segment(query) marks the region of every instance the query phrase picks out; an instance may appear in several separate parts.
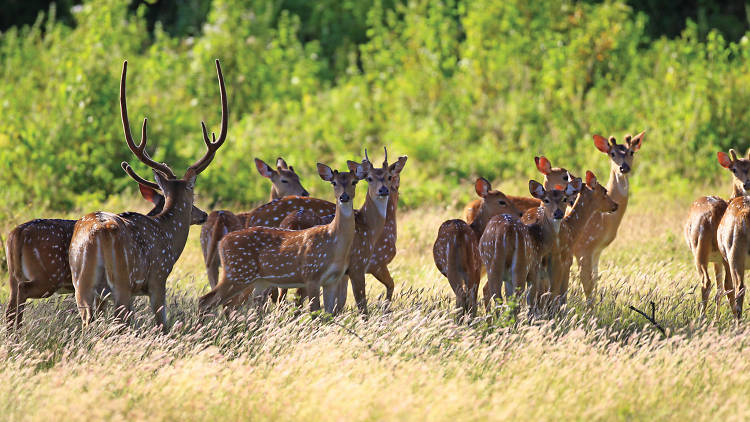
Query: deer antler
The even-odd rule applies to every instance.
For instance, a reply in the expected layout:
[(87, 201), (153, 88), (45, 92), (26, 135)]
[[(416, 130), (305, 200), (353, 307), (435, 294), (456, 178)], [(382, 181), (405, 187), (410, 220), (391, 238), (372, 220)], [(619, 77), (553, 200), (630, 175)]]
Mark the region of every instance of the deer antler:
[(384, 145), (384, 149), (385, 159), (384, 157), (383, 167), (384, 169), (388, 167), (387, 149)]
[(213, 142), (209, 138), (205, 123), (202, 120), (201, 124), (204, 142), (207, 146), (207, 150), (203, 157), (187, 169), (186, 176), (191, 172), (196, 175), (204, 171), (213, 159), (216, 151), (225, 141), (227, 133), (228, 110), (225, 85), (223, 76), (218, 58), (215, 62), (216, 66), (219, 84), (222, 109), (222, 116), (220, 133), (218, 139), (213, 131), (212, 136)]
[(127, 162), (123, 161), (121, 164), (121, 166), (126, 173), (132, 178), (140, 184), (150, 187), (157, 190), (161, 190), (161, 187), (157, 183), (149, 181), (143, 178), (137, 174)]
[(126, 83), (127, 61), (124, 61), (121, 78), (120, 91), (120, 99), (121, 119), (123, 124), (123, 128), (126, 141), (130, 149), (139, 160), (153, 169), (162, 173), (168, 178), (174, 179), (176, 177), (170, 168), (166, 164), (156, 162), (150, 158), (145, 149), (147, 140), (147, 120), (145, 117), (142, 126), (142, 132), (141, 141), (137, 147), (134, 142), (129, 123), (126, 100)]

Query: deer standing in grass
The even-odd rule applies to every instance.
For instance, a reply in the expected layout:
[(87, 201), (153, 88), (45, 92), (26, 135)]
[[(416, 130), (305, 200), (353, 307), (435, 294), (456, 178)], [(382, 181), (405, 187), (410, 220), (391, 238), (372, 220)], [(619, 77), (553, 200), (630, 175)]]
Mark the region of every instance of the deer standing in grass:
[(587, 223), (594, 213), (611, 213), (616, 211), (619, 206), (608, 194), (607, 189), (600, 185), (593, 172), (587, 171), (585, 184), (579, 188), (573, 207), (564, 218), (558, 236), (557, 248), (549, 261), (552, 265), (550, 269), (550, 290), (551, 298), (564, 304), (566, 302), (569, 283), (570, 270), (573, 260), (572, 248), (581, 236), (586, 236), (589, 230)]
[[(6, 255), (8, 266), (10, 299), (6, 311), (6, 318), (9, 328), (21, 325), (26, 300), (44, 298), (56, 293), (74, 293), (70, 269), (68, 252), (76, 220), (54, 219), (36, 219), (19, 225), (9, 233), (6, 243)], [(141, 195), (154, 205), (148, 216), (154, 216), (162, 211), (166, 199), (158, 192), (158, 186), (142, 179), (129, 167), (123, 169), (138, 182)], [(201, 225), (206, 220), (206, 213), (194, 206), (191, 213), (191, 224)]]
[[(711, 281), (708, 270), (709, 261), (713, 263), (717, 293), (715, 297), (716, 311), (718, 316), (719, 302), (723, 292), (733, 292), (732, 280), (728, 268), (725, 272), (728, 265), (720, 253), (717, 238), (717, 230), (727, 208), (727, 202), (716, 196), (699, 197), (692, 203), (685, 226), (685, 239), (694, 257), (694, 263), (701, 279), (701, 314), (705, 316), (706, 310), (711, 289)], [(731, 171), (733, 175), (732, 191), (730, 201), (735, 198), (747, 195), (750, 190), (750, 157), (738, 159), (736, 151), (732, 149), (728, 153), (718, 152), (717, 157), (721, 166)], [(730, 308), (733, 306), (730, 300)]]
[[(227, 233), (250, 227), (249, 218), (253, 212), (235, 214), (226, 210), (220, 210), (211, 212), (201, 230), (200, 241), (210, 287), (215, 287), (218, 281), (220, 261), (216, 252), (220, 241)], [(309, 196), (308, 192), (301, 184), (299, 177), (292, 166), (288, 166), (285, 160), (279, 156), (276, 161), (276, 171), (262, 160), (255, 158), (256, 167), (259, 173), (270, 180), (272, 184), (270, 198), (272, 202), (288, 196)], [(268, 227), (278, 227), (280, 220), (269, 222)]]
[(320, 287), (324, 288), (326, 311), (333, 313), (337, 295), (337, 285), (348, 268), (351, 249), (354, 241), (356, 224), (353, 202), (357, 182), (365, 177), (366, 172), (363, 165), (349, 161), (350, 172), (338, 172), (323, 164), (317, 164), (319, 176), (332, 184), (336, 200), (335, 218), (328, 224), (297, 231), (257, 226), (231, 233), (225, 236), (220, 243), (219, 252), (225, 270), (217, 286), (199, 299), (199, 307), (203, 312), (217, 305), (238, 306), (244, 299), (246, 290), (253, 289), (260, 292), (271, 286), (287, 288), (304, 287), (310, 299), (310, 311), (320, 310)]
[[(282, 221), (285, 228), (306, 228), (315, 225), (329, 223), (335, 211), (335, 204), (328, 201), (314, 198), (288, 197), (278, 201), (274, 201), (260, 206), (249, 213), (247, 222), (248, 226), (268, 226)], [(390, 192), (387, 207), (385, 224), (379, 239), (375, 245), (367, 267), (367, 273), (372, 275), (386, 287), (386, 301), (391, 302), (395, 286), (388, 267), (396, 255), (397, 227), (397, 212), (400, 183), (400, 175), (408, 157), (404, 156), (398, 158), (398, 164), (390, 176)]]
[[(368, 183), (368, 191), (364, 204), (360, 209), (355, 211), (355, 236), (349, 260), (349, 266), (346, 273), (351, 280), (355, 301), (361, 313), (367, 314), (367, 301), (365, 287), (365, 277), (377, 242), (380, 238), (384, 228), (393, 177), (401, 172), (408, 157), (402, 156), (394, 163), (389, 166), (385, 148), (385, 158), (381, 168), (374, 167), (370, 161), (365, 150), (365, 159), (362, 163), (365, 170), (365, 177)], [(302, 229), (329, 222), (332, 217), (316, 218), (316, 214), (307, 212), (292, 212), (283, 221), (280, 227)], [(337, 304), (333, 307), (336, 312), (341, 310), (346, 304), (348, 280), (344, 277), (338, 287)], [(314, 199), (301, 200), (289, 197), (289, 201), (300, 201), (314, 203), (324, 200)], [(245, 295), (250, 292), (246, 290)]]
[(222, 115), (219, 138), (212, 134), (213, 142), (209, 137), (205, 125), (201, 122), (203, 137), (207, 150), (203, 157), (188, 168), (183, 178), (177, 178), (168, 165), (152, 160), (146, 150), (148, 120), (144, 119), (140, 144), (136, 145), (130, 131), (126, 101), (126, 84), (127, 60), (123, 65), (120, 89), (120, 105), (124, 134), (127, 145), (137, 158), (152, 169), (158, 186), (166, 198), (162, 211), (153, 217), (131, 212), (119, 214), (96, 212), (82, 217), (75, 225), (69, 251), (69, 259), (76, 299), (84, 325), (88, 324), (93, 316), (93, 302), (96, 294), (108, 290), (113, 296), (118, 317), (129, 316), (133, 295), (147, 295), (158, 325), (167, 330), (167, 316), (165, 300), (167, 278), (185, 246), (191, 221), (194, 196), (193, 190), (197, 176), (206, 169), (225, 140), (227, 132), (228, 108), (224, 81), (218, 59), (216, 67), (220, 91)]
[(529, 190), (533, 197), (541, 201), (540, 211), (541, 217), (531, 224), (527, 225), (517, 218), (506, 214), (493, 217), (489, 222), (479, 241), (480, 256), (487, 271), (487, 284), (484, 290), (485, 307), (489, 310), (493, 300), (502, 298), (501, 291), (501, 282), (505, 280), (506, 300), (515, 295), (520, 295), (528, 283), (530, 288), (527, 297), (530, 306), (535, 307), (544, 292), (548, 291), (550, 287), (542, 285), (539, 272), (542, 261), (555, 250), (558, 234), (570, 196), (577, 194), (575, 186), (569, 183), (565, 190), (547, 189), (532, 179), (529, 183)]
[(472, 317), (476, 314), (477, 296), (482, 270), (482, 262), (479, 255), (478, 242), (489, 220), (495, 215), (508, 214), (520, 217), (521, 213), (505, 194), (497, 190), (492, 190), (490, 182), (483, 178), (478, 178), (475, 183), (475, 190), (479, 198), (480, 207), (471, 224), (459, 219), (454, 219), (446, 221), (440, 226), (436, 240), (433, 246), (433, 255), (434, 261), (441, 274), (447, 278), (456, 296), (456, 307)]
[[(537, 169), (544, 175), (544, 185), (545, 189), (550, 189), (558, 185), (565, 186), (575, 178), (564, 168), (554, 168), (545, 156), (534, 158)], [(532, 197), (512, 196), (507, 196), (513, 205), (523, 213), (529, 209), (540, 207), (541, 202), (537, 199)], [(464, 221), (470, 225), (479, 213), (482, 203), (481, 199), (475, 199), (468, 204), (464, 211)]]
[(588, 302), (592, 303), (598, 277), (598, 265), (601, 252), (614, 241), (628, 204), (629, 187), (628, 176), (632, 169), (634, 160), (634, 154), (640, 149), (645, 137), (645, 131), (633, 137), (626, 135), (624, 144), (617, 144), (614, 136), (607, 139), (599, 135), (594, 135), (594, 143), (597, 149), (609, 156), (611, 165), (610, 176), (606, 186), (608, 194), (618, 205), (617, 211), (612, 213), (605, 213), (595, 212), (586, 223), (587, 236), (580, 236), (573, 246), (573, 253), (579, 265), (583, 289)]
[[(746, 292), (744, 278), (746, 256), (750, 253), (750, 199), (748, 195), (750, 171), (750, 155), (745, 159), (737, 159), (735, 150), (730, 150), (731, 158), (720, 152), (719, 160), (722, 165), (732, 171), (734, 175), (733, 194), (734, 198), (730, 200), (716, 230), (716, 238), (719, 252), (724, 261), (725, 276), (724, 290), (734, 315), (738, 321), (741, 320), (744, 298)], [(719, 278), (717, 274), (717, 287), (721, 289), (718, 285)]]

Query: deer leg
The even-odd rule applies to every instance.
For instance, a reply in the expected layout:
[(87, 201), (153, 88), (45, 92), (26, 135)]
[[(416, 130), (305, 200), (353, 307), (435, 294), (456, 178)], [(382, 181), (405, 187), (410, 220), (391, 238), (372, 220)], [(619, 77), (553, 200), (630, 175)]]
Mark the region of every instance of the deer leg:
[(593, 291), (594, 287), (593, 276), (593, 261), (592, 263), (593, 258), (590, 254), (586, 254), (579, 258), (578, 262), (579, 262), (581, 282), (584, 292), (586, 298), (589, 305), (593, 302)]
[(9, 284), (10, 290), (9, 301), (7, 305), (6, 312), (6, 318), (8, 331), (10, 331), (16, 324), (20, 324), (21, 317), (18, 299), (18, 284), (12, 275), (9, 278)]
[(220, 264), (219, 259), (214, 258), (206, 264), (207, 277), (209, 282), (210, 287), (213, 288), (218, 284), (219, 276), (219, 270)]
[(733, 296), (733, 312), (738, 321), (741, 319), (742, 304), (742, 300), (744, 297), (744, 283), (745, 251), (741, 250), (740, 249), (735, 242), (728, 255), (728, 262), (731, 272)]
[(349, 276), (351, 280), (352, 288), (355, 301), (360, 312), (365, 315), (368, 313), (367, 304), (365, 280), (365, 272), (360, 268), (351, 268), (350, 266)]
[(313, 312), (319, 311), (321, 309), (321, 305), (320, 294), (321, 286), (319, 281), (308, 281), (306, 284), (306, 289), (308, 296), (310, 299), (310, 311)]
[(166, 302), (165, 304), (166, 289), (164, 283), (156, 283), (157, 285), (149, 288), (149, 296), (150, 307), (156, 319), (157, 326), (161, 327), (164, 333), (168, 333)]
[(393, 294), (395, 285), (387, 266), (388, 265), (383, 264), (381, 265), (371, 265), (367, 271), (371, 274), (386, 287), (386, 300), (390, 302), (392, 299)]
[(730, 268), (729, 263), (725, 260), (723, 263), (724, 271), (723, 288), (721, 289), (722, 295), (726, 295), (730, 310), (734, 315), (735, 305), (735, 294), (733, 282), (733, 275)]
[(15, 321), (18, 326), (20, 326), (22, 322), (22, 318), (27, 299), (36, 299), (48, 297), (56, 291), (56, 286), (35, 280), (18, 283), (16, 293), (16, 302)]
[[(342, 279), (337, 285), (336, 288), (337, 292), (336, 297), (337, 295), (336, 312), (344, 311), (343, 310), (345, 306), (347, 299), (349, 281), (349, 277), (345, 275)], [(366, 301), (365, 303), (365, 314), (366, 312)], [(364, 273), (363, 276), (364, 280)]]
[(472, 319), (476, 316), (477, 308), (477, 302), (479, 282), (478, 276), (474, 281), (470, 275), (466, 280), (467, 292), (467, 304), (466, 308), (467, 312)]
[(724, 275), (722, 263), (714, 262), (713, 265), (715, 278), (716, 288), (716, 293), (714, 298), (715, 306), (714, 319), (718, 318), (720, 305), (720, 301), (722, 294), (724, 290), (723, 279)]

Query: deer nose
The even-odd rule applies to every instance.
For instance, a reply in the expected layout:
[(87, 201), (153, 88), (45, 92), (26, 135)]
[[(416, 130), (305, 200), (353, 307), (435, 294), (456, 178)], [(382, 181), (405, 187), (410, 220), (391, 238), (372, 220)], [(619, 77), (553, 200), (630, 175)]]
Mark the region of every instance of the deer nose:
[(389, 190), (387, 187), (383, 186), (381, 186), (378, 191), (378, 194), (381, 196), (385, 196), (389, 195)]
[(351, 198), (350, 197), (348, 193), (344, 192), (339, 198), (340, 202), (345, 203), (349, 202)]
[(618, 211), (617, 210), (619, 205), (616, 203), (614, 203), (612, 209), (611, 213), (612, 212)]
[(558, 209), (554, 211), (553, 215), (554, 219), (558, 220), (563, 218), (564, 216), (564, 212), (560, 209)]
[(627, 163), (623, 163), (620, 167), (620, 172), (623, 174), (625, 174), (629, 172), (631, 168), (630, 167)]
[(309, 196), (309, 192), (307, 190), (303, 189), (302, 193), (301, 191), (301, 196), (305, 196), (305, 197)]

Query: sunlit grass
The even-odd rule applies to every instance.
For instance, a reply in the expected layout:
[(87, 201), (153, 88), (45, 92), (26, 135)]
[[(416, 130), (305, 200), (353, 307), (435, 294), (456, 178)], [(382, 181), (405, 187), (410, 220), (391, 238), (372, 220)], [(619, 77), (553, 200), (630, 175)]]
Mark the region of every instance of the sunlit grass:
[[(195, 227), (184, 253), (168, 281), (171, 330), (166, 336), (157, 331), (144, 299), (137, 299), (135, 319), (129, 327), (116, 326), (111, 319), (98, 319), (91, 328), (82, 331), (72, 298), (55, 297), (32, 304), (25, 316), (26, 325), (0, 343), (0, 407), (4, 419), (126, 419), (380, 420), (589, 419), (748, 419), (750, 408), (746, 395), (750, 384), (750, 334), (745, 323), (735, 326), (723, 301), (718, 320), (702, 320), (698, 314), (697, 278), (681, 234), (687, 203), (666, 201), (655, 214), (652, 203), (638, 202), (629, 209), (617, 240), (602, 256), (599, 299), (592, 309), (586, 307), (575, 274), (568, 309), (548, 319), (528, 320), (523, 310), (516, 319), (481, 315), (471, 323), (457, 321), (450, 287), (432, 263), (431, 248), (440, 221), (460, 215), (460, 210), (429, 207), (400, 213), (399, 254), (390, 267), (398, 286), (394, 302), (387, 311), (382, 300), (383, 286), (368, 276), (371, 317), (364, 319), (351, 309), (334, 319), (314, 318), (289, 306), (275, 307), (260, 315), (250, 308), (229, 316), (199, 318), (196, 297), (208, 289)], [(629, 304), (646, 310), (652, 300), (656, 305), (656, 320), (668, 330), (666, 339), (642, 317), (628, 309)]]

